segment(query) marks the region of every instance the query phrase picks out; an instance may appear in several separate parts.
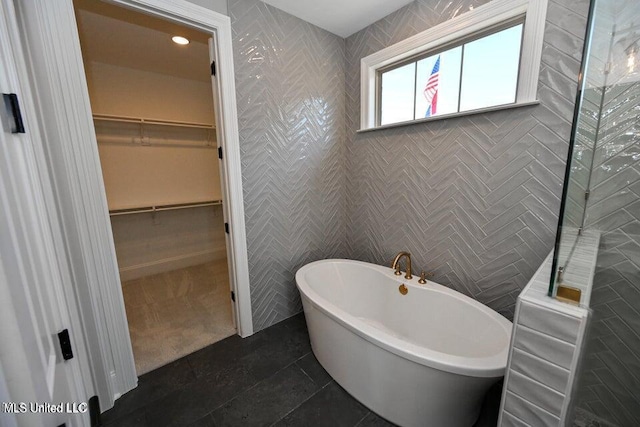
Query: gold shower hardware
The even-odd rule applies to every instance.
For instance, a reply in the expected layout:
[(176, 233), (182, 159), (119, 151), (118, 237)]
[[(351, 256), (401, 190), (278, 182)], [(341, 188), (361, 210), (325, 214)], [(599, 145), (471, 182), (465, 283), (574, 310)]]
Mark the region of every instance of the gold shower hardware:
[(581, 290), (577, 288), (571, 287), (564, 285), (558, 285), (557, 288), (556, 298), (561, 301), (577, 305), (580, 303), (581, 297)]
[(400, 275), (400, 269), (399, 262), (402, 257), (406, 257), (406, 273), (405, 278), (408, 280), (412, 279), (411, 270), (411, 254), (405, 251), (401, 251), (403, 252), (398, 253), (394, 259), (392, 263), (391, 268), (395, 270), (395, 275)]
[(398, 289), (399, 289), (399, 291), (402, 295), (406, 295), (408, 293), (408, 289), (405, 284), (401, 284)]

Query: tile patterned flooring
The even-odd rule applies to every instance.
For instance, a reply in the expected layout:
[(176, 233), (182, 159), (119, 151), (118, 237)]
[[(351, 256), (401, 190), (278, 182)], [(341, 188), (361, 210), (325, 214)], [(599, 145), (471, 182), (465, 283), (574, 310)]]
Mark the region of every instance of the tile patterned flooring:
[(123, 291), (134, 355), (138, 376), (196, 351), (236, 333), (232, 318), (228, 273), (226, 260), (218, 260), (204, 264), (128, 281), (123, 283)]
[[(383, 427), (392, 425), (367, 409), (338, 386), (316, 360), (312, 353), (304, 317), (302, 313), (244, 339), (234, 335), (140, 377), (138, 388), (126, 394), (117, 401), (114, 408), (102, 414), (102, 422), (109, 427), (162, 427), (166, 426), (187, 427), (230, 426), (333, 426)], [(477, 427), (496, 426), (501, 387), (498, 383), (488, 394)]]

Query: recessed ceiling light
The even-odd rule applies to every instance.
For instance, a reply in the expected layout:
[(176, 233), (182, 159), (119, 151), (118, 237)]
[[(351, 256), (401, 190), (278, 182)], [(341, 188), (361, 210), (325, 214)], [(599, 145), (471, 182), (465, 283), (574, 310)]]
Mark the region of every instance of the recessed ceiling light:
[(172, 41), (176, 43), (176, 44), (185, 45), (189, 44), (190, 41), (186, 38), (181, 36), (173, 36), (172, 39)]

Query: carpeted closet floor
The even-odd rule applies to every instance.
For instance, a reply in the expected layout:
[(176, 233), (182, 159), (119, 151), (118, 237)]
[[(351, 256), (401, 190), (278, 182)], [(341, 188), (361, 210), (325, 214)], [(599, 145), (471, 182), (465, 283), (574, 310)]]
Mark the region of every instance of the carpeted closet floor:
[(236, 330), (233, 324), (227, 264), (225, 259), (204, 264), (128, 281), (122, 284), (137, 373), (141, 375), (234, 334)]

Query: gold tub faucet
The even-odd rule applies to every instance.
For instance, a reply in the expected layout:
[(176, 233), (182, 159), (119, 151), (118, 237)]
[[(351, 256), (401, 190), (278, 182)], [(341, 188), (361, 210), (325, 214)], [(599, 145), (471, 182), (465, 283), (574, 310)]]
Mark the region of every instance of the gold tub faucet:
[(396, 255), (391, 266), (391, 268), (395, 270), (395, 275), (401, 275), (399, 262), (402, 257), (406, 257), (406, 272), (405, 279), (412, 279), (411, 270), (411, 254), (405, 251), (402, 251)]

